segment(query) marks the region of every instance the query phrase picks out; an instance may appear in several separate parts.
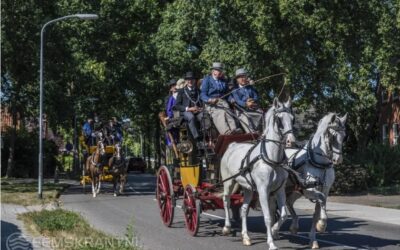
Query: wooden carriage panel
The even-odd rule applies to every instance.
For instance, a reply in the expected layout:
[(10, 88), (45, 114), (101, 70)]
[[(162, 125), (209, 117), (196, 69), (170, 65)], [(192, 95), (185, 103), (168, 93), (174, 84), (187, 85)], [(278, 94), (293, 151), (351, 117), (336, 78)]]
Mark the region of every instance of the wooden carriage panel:
[(260, 134), (254, 133), (247, 133), (249, 134), (245, 134), (225, 135), (219, 135), (217, 139), (217, 142), (215, 146), (215, 153), (220, 157), (222, 157), (226, 150), (229, 145), (233, 142), (239, 142), (252, 141), (258, 139), (259, 135)]

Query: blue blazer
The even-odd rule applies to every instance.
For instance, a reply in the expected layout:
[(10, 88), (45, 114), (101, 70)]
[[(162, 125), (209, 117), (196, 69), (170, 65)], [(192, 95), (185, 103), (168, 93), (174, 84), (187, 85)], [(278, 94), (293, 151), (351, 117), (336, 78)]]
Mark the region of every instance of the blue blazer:
[(232, 97), (238, 105), (244, 108), (246, 108), (246, 102), (248, 98), (250, 98), (254, 99), (255, 103), (259, 101), (259, 96), (257, 91), (254, 87), (250, 85), (245, 85), (247, 86), (241, 88), (237, 87), (240, 89), (234, 91), (231, 95)]
[(218, 98), (225, 94), (226, 93), (228, 89), (228, 85), (226, 80), (224, 79), (214, 80), (214, 78), (210, 75), (209, 75), (203, 79), (201, 89), (200, 97), (203, 102), (207, 102), (211, 98)]

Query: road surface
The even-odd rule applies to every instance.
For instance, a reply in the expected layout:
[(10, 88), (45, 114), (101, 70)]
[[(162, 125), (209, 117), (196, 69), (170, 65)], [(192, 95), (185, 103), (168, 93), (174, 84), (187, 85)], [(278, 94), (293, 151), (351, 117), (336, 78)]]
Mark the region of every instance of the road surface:
[[(110, 183), (103, 185), (103, 192), (93, 199), (88, 186), (86, 186), (86, 194), (82, 194), (82, 186), (72, 186), (61, 198), (63, 207), (81, 213), (94, 227), (116, 236), (124, 237), (128, 226), (132, 223), (138, 244), (146, 249), (189, 249), (196, 250), (227, 249), (232, 250), (246, 248), (241, 244), (240, 225), (233, 225), (233, 234), (229, 236), (222, 236), (221, 232), (223, 224), (223, 210), (202, 212), (200, 228), (197, 238), (190, 236), (185, 230), (182, 210), (176, 207), (174, 222), (171, 228), (166, 228), (161, 221), (157, 204), (155, 200), (155, 176), (148, 174), (142, 174), (130, 173), (125, 196), (113, 197)], [(381, 223), (377, 218), (370, 220), (335, 215), (335, 211), (330, 211), (328, 202), (328, 213), (329, 217), (327, 232), (317, 236), (321, 249), (400, 249), (400, 224)], [(298, 235), (291, 235), (288, 231), (290, 219), (281, 227), (280, 239), (276, 241), (276, 245), (282, 249), (309, 249), (308, 242), (308, 233), (311, 223), (311, 209), (313, 204), (306, 200), (299, 200), (302, 209), (297, 209), (300, 219), (300, 231)], [(267, 249), (265, 229), (261, 212), (252, 210), (249, 215), (248, 224), (249, 235), (252, 239), (253, 245), (247, 249)], [(380, 217), (377, 213), (374, 217)]]

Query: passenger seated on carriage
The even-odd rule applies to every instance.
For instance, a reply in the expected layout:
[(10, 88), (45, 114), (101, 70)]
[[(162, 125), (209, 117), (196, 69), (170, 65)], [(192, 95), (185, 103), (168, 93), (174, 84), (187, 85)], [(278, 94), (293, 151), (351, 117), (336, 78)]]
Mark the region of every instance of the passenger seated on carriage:
[(239, 120), (241, 125), (246, 132), (246, 133), (250, 133), (259, 132), (262, 119), (262, 112), (259, 108), (258, 102), (259, 100), (259, 96), (257, 90), (250, 84), (248, 79), (246, 69), (241, 68), (236, 70), (235, 77), (236, 81), (238, 84), (237, 88), (232, 93), (230, 97), (230, 101), (235, 104), (235, 111)]
[(187, 72), (184, 78), (186, 86), (182, 89), (179, 90), (174, 108), (175, 110), (179, 111), (184, 120), (186, 121), (191, 134), (194, 140), (197, 141), (197, 145), (199, 148), (203, 148), (202, 141), (204, 135), (198, 131), (201, 126), (206, 131), (210, 126), (208, 119), (203, 119), (203, 114), (202, 102), (200, 98), (200, 92), (195, 83), (195, 78), (193, 72)]
[[(177, 83), (175, 79), (171, 79), (168, 84), (168, 85), (170, 89), (170, 95), (166, 104), (166, 112), (167, 118), (166, 116), (167, 123), (171, 121), (174, 117), (174, 112), (173, 107), (175, 106), (176, 100), (177, 95), (178, 95), (176, 87), (176, 83)], [(179, 133), (178, 129), (174, 128), (172, 128), (168, 130), (172, 135), (176, 144), (179, 140)], [(167, 146), (171, 146), (172, 144), (171, 140), (170, 140), (169, 136), (166, 136), (166, 142)]]
[(93, 120), (92, 118), (88, 118), (86, 122), (84, 124), (82, 128), (83, 135), (85, 140), (85, 142), (88, 146), (92, 146), (95, 145), (95, 137), (94, 132), (92, 128), (93, 124)]
[(106, 138), (109, 145), (113, 145), (119, 142), (122, 142), (122, 131), (121, 124), (117, 121), (116, 117), (111, 117), (113, 118), (109, 120), (107, 126), (105, 126), (106, 133)]
[(210, 115), (212, 119), (215, 126), (220, 134), (235, 134), (243, 132), (240, 128), (237, 128), (236, 123), (227, 101), (225, 95), (228, 91), (228, 85), (227, 81), (223, 76), (223, 67), (222, 63), (215, 62), (212, 66), (212, 70), (211, 75), (206, 76), (202, 82), (200, 98), (205, 104), (205, 109)]

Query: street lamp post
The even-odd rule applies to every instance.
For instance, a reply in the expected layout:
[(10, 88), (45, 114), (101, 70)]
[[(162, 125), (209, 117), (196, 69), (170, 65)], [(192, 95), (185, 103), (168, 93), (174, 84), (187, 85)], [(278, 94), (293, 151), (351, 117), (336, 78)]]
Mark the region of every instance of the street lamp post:
[(87, 20), (97, 19), (99, 15), (93, 14), (73, 14), (75, 15), (70, 15), (54, 19), (44, 24), (41, 30), (40, 54), (40, 97), (39, 120), (39, 163), (38, 186), (38, 196), (41, 200), (42, 196), (43, 173), (43, 147), (42, 143), (43, 137), (43, 50), (44, 32), (46, 27), (51, 24), (56, 22), (71, 18), (77, 18)]

